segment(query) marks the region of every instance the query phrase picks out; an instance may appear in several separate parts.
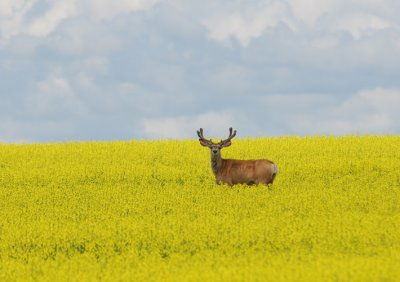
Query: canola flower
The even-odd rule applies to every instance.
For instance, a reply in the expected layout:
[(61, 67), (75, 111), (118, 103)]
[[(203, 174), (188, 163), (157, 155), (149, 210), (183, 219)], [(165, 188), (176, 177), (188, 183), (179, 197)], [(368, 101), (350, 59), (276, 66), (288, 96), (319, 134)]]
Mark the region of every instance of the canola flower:
[(308, 137), (251, 138), (234, 140), (233, 145), (222, 152), (224, 158), (250, 159), (267, 158), (279, 164), (279, 174), (272, 186), (253, 186), (239, 185), (232, 187), (216, 185), (210, 166), (209, 150), (200, 146), (197, 140), (92, 142), (52, 144), (0, 144), (0, 281), (221, 281), (400, 281), (400, 136), (357, 136), (337, 137)]

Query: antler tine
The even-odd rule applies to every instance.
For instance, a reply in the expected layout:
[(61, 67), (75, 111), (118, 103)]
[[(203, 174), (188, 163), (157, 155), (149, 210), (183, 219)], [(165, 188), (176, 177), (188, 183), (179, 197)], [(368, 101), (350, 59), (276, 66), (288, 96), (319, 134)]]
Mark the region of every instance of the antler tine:
[[(232, 127), (230, 127), (229, 130), (229, 137), (226, 139), (221, 141), (220, 143), (222, 144), (229, 141), (236, 136), (236, 130), (234, 130), (234, 132)], [(233, 133), (231, 132), (233, 131)]]
[(231, 126), (229, 129), (230, 132), (228, 140), (229, 139), (231, 139), (236, 136), (236, 131), (235, 129), (232, 135), (232, 130), (233, 130)]
[(204, 136), (203, 135), (203, 130), (201, 127), (200, 130), (197, 131), (197, 133), (200, 139), (204, 139), (205, 140)]
[(200, 130), (197, 130), (197, 134), (199, 138), (203, 138), (202, 135), (202, 131), (203, 131), (201, 127)]
[(197, 131), (197, 133), (200, 139), (208, 142), (212, 142), (210, 138), (209, 140), (205, 138), (204, 139), (203, 130), (201, 127), (199, 131)]

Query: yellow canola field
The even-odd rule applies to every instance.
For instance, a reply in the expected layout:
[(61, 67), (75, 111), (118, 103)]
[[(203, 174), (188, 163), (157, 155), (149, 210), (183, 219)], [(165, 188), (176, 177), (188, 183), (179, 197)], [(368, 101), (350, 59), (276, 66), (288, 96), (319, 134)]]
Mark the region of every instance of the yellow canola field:
[(243, 139), (233, 140), (232, 146), (222, 151), (222, 157), (244, 159), (268, 158), (279, 164), (279, 172), (273, 186), (217, 186), (210, 167), (210, 152), (195, 140), (94, 142), (20, 145), (14, 144), (0, 144), (0, 281), (275, 281), (400, 281), (400, 136), (362, 136), (324, 137), (290, 137)]

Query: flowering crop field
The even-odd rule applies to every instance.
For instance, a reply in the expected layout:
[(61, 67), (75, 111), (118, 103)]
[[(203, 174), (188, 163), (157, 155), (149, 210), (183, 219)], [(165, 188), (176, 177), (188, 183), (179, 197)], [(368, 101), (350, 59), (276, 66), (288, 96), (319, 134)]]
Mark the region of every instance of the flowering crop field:
[(201, 281), (400, 281), (400, 136), (358, 136), (336, 137), (287, 137), (240, 139), (234, 140), (232, 146), (221, 151), (224, 158), (251, 159), (266, 158), (278, 163), (279, 173), (272, 186), (217, 186), (210, 167), (210, 152), (195, 140), (94, 142), (46, 144), (0, 144), (0, 281), (122, 281), (126, 280)]

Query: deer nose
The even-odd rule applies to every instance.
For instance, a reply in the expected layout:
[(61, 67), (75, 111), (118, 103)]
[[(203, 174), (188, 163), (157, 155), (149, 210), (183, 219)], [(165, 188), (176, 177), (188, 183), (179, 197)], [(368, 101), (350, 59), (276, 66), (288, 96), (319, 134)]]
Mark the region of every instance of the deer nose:
[(214, 155), (215, 154), (219, 151), (215, 149), (213, 151)]

